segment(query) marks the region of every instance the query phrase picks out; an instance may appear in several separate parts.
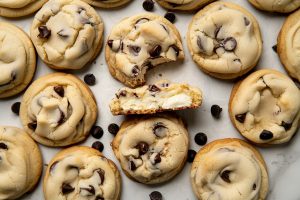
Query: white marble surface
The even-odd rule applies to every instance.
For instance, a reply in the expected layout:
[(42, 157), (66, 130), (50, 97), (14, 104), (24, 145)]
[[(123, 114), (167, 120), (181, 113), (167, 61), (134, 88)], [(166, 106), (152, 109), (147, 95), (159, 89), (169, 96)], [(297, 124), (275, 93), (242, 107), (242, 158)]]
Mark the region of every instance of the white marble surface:
[[(200, 109), (191, 111), (182, 111), (178, 113), (185, 118), (188, 123), (192, 149), (199, 150), (201, 147), (195, 144), (193, 138), (196, 133), (201, 131), (208, 135), (208, 140), (212, 141), (218, 138), (235, 137), (241, 137), (233, 127), (231, 123), (227, 112), (229, 96), (233, 83), (229, 81), (222, 81), (209, 77), (199, 70), (193, 62), (187, 49), (186, 40), (186, 34), (188, 25), (193, 15), (194, 14), (176, 14), (177, 20), (175, 24), (181, 32), (184, 44), (186, 56), (186, 60), (182, 63), (163, 65), (149, 72), (148, 82), (152, 82), (161, 78), (168, 79), (179, 82), (187, 82), (201, 88), (204, 94), (204, 104)], [(266, 161), (269, 170), (270, 178), (270, 189), (268, 200), (300, 200), (300, 137), (298, 133), (289, 144), (265, 149), (260, 149)], [(98, 125), (102, 126), (105, 132), (104, 136), (101, 140), (105, 146), (104, 154), (108, 157), (116, 161), (111, 149), (110, 144), (113, 137), (107, 130), (107, 126), (113, 122), (120, 124), (123, 117), (115, 117), (110, 114), (108, 105), (116, 90), (123, 85), (112, 78), (109, 73), (104, 58), (103, 50), (100, 55), (92, 65), (81, 71), (74, 73), (82, 78), (87, 73), (95, 73), (97, 80), (97, 84), (91, 87), (97, 99), (99, 110), (99, 114)], [(145, 186), (134, 182), (130, 180), (123, 174), (123, 187), (122, 200), (145, 200), (149, 199), (148, 195), (151, 191), (156, 190), (160, 191), (163, 195), (165, 200), (191, 200), (196, 199), (192, 192), (189, 180), (189, 176), (190, 164), (186, 164), (184, 170), (176, 178), (169, 182), (158, 186)], [(257, 69), (264, 68), (272, 68), (286, 73), (281, 65), (277, 56), (271, 48), (276, 42), (277, 35), (286, 16), (274, 15), (257, 11), (245, 0), (226, 0), (231, 2), (235, 2), (245, 7), (256, 16), (261, 26), (264, 43), (264, 48), (262, 58), (258, 65)], [(144, 12), (142, 6), (142, 0), (134, 0), (133, 3), (122, 9), (116, 10), (106, 10), (96, 9), (102, 17), (105, 23), (105, 38), (106, 38), (112, 26), (123, 18), (137, 13)], [(10, 108), (13, 103), (21, 100), (21, 94), (19, 96), (5, 100), (0, 100), (0, 113), (1, 125), (10, 125), (21, 127), (19, 118), (11, 112)], [(32, 21), (32, 16), (26, 18), (12, 20), (8, 20), (0, 17), (1, 21), (9, 21), (21, 27), (28, 32)], [(223, 109), (221, 120), (214, 120), (210, 113), (210, 108), (212, 104), (219, 104)], [(24, 197), (23, 200), (36, 200), (43, 199), (41, 182), (36, 190)], [(59, 149), (52, 148), (48, 148), (41, 146), (44, 158), (44, 164), (48, 163), (51, 158)], [(53, 71), (42, 63), (39, 58), (37, 72), (35, 78)], [(163, 15), (166, 11), (156, 5), (154, 13)], [(90, 136), (82, 145), (90, 145), (96, 140)], [(160, 72), (163, 77), (158, 77)]]

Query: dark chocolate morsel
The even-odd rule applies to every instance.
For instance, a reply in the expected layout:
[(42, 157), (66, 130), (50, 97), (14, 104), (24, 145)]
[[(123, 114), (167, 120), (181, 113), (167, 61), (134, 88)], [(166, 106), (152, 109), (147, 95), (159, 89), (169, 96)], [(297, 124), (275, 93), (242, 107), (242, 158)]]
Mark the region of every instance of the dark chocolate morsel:
[(0, 145), (0, 149), (8, 150), (8, 147), (5, 143), (1, 142)]
[(213, 117), (218, 119), (219, 117), (220, 119), (220, 115), (222, 111), (222, 108), (221, 107), (217, 105), (213, 105), (211, 108), (211, 113)]
[(273, 51), (276, 53), (277, 53), (277, 43), (276, 45), (272, 46)]
[(226, 170), (222, 172), (221, 175), (220, 175), (223, 180), (228, 183), (231, 183), (230, 178), (230, 173), (232, 173), (228, 170)]
[(141, 49), (141, 47), (134, 45), (128, 45), (128, 48), (131, 54), (135, 55), (133, 56), (138, 56), (139, 53)]
[(107, 43), (110, 48), (114, 47), (113, 46), (113, 40), (108, 40)]
[(193, 162), (195, 157), (197, 153), (195, 150), (190, 150), (192, 149), (188, 150), (188, 155), (187, 160), (190, 164), (191, 163)]
[(147, 11), (152, 11), (154, 7), (154, 3), (153, 0), (145, 0), (143, 3), (143, 8)]
[(65, 195), (70, 193), (74, 191), (76, 189), (74, 188), (69, 184), (67, 183), (63, 183), (61, 188), (62, 190), (62, 194)]
[(50, 170), (49, 170), (51, 174), (53, 172), (55, 168), (59, 161), (55, 161), (50, 167)]
[(162, 49), (163, 48), (159, 45), (155, 45), (149, 52), (150, 56), (153, 58), (159, 57), (161, 53)]
[(149, 145), (145, 142), (139, 142), (136, 146), (136, 147), (139, 151), (139, 155), (143, 155), (147, 153), (149, 149)]
[(155, 164), (162, 162), (161, 161), (161, 157), (159, 153), (155, 156), (154, 160)]
[(32, 122), (27, 124), (28, 128), (32, 129), (30, 130), (35, 130), (37, 127), (37, 122)]
[(104, 183), (105, 179), (105, 171), (101, 169), (98, 169), (97, 172), (100, 178), (101, 182), (100, 184), (102, 185)]
[(12, 112), (16, 114), (17, 115), (19, 115), (20, 107), (21, 103), (19, 102), (15, 102), (11, 107)]
[(202, 41), (200, 36), (198, 36), (197, 39), (197, 45), (201, 51), (205, 51), (204, 47), (203, 46)]
[(287, 123), (283, 121), (282, 120), (281, 126), (283, 126), (286, 131), (290, 130), (292, 126), (292, 123)]
[(96, 77), (92, 74), (86, 74), (84, 77), (84, 81), (87, 85), (92, 86), (96, 84)]
[(137, 168), (134, 162), (132, 161), (130, 161), (129, 164), (129, 168), (131, 171), (135, 171)]
[(111, 134), (116, 135), (117, 134), (119, 130), (119, 126), (117, 124), (113, 123), (108, 126), (108, 130)]
[(205, 133), (199, 132), (201, 133), (197, 133), (194, 138), (195, 142), (199, 145), (205, 145), (207, 142), (207, 135)]
[(223, 46), (226, 51), (234, 51), (236, 49), (237, 43), (236, 39), (232, 37), (227, 37), (229, 38), (224, 39), (224, 41), (222, 41)]
[(63, 86), (54, 86), (54, 90), (59, 96), (64, 97), (64, 90)]
[(263, 130), (260, 134), (260, 139), (264, 140), (268, 140), (273, 138), (273, 133), (272, 132), (267, 130)]
[(102, 197), (99, 195), (97, 195), (95, 199), (96, 200), (104, 200), (104, 197)]
[(247, 113), (242, 113), (244, 114), (239, 114), (235, 115), (235, 119), (241, 123), (245, 123), (244, 122), (246, 118)]
[(244, 20), (245, 26), (248, 26), (250, 23), (249, 19), (246, 17), (244, 17)]
[(153, 133), (158, 137), (164, 137), (166, 135), (167, 127), (161, 122), (159, 122), (155, 124), (153, 129)]
[(57, 121), (58, 125), (60, 125), (66, 121), (65, 115), (60, 109), (60, 115), (61, 113), (59, 121), (58, 122)]
[(133, 66), (132, 70), (131, 70), (134, 77), (137, 77), (139, 75), (140, 71), (138, 66), (136, 65), (134, 66)]
[(160, 88), (155, 85), (149, 85), (148, 90), (151, 92), (155, 93), (160, 91)]
[(175, 45), (172, 45), (168, 48), (173, 48), (175, 52), (177, 57), (179, 56), (180, 49)]
[(97, 141), (92, 144), (92, 148), (93, 148), (99, 151), (100, 152), (102, 152), (104, 148), (104, 146), (102, 142), (98, 141)]
[(39, 33), (38, 37), (43, 38), (44, 38), (48, 39), (51, 35), (51, 30), (48, 29), (47, 26), (39, 26), (38, 29)]
[(95, 195), (95, 188), (91, 185), (89, 185), (89, 188), (80, 188), (80, 192), (82, 190), (88, 191), (87, 192), (91, 194), (88, 196), (91, 196)]
[(99, 139), (103, 136), (104, 131), (103, 130), (100, 126), (93, 126), (90, 131), (90, 133), (94, 138)]
[(161, 193), (157, 191), (152, 191), (154, 192), (150, 193), (149, 198), (150, 196), (150, 200), (162, 200), (163, 198)]
[(168, 12), (163, 16), (172, 23), (174, 23), (176, 19), (176, 18), (175, 14), (171, 12)]
[(57, 35), (58, 35), (63, 38), (66, 38), (70, 36), (64, 32), (66, 31), (63, 29), (61, 30), (58, 32), (57, 31)]
[(256, 186), (257, 187), (255, 183), (254, 182), (252, 189), (255, 190), (256, 190)]

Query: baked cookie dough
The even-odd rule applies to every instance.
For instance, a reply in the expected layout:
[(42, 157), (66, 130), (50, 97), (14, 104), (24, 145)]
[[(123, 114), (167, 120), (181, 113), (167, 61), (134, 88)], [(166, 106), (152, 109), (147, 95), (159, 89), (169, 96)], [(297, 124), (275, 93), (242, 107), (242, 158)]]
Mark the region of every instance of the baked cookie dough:
[(161, 6), (169, 10), (180, 11), (191, 11), (198, 10), (202, 7), (216, 0), (156, 0)]
[(18, 128), (6, 126), (0, 126), (0, 193), (0, 200), (17, 199), (34, 188), (38, 182), (41, 175), (42, 169), (42, 159), (40, 151), (38, 145), (22, 130)]
[(43, 181), (44, 196), (46, 200), (60, 199), (97, 200), (119, 200), (121, 192), (121, 177), (115, 164), (110, 160), (105, 157), (98, 151), (90, 147), (76, 146), (61, 151), (57, 154), (54, 157), (49, 164)]
[(236, 139), (220, 139), (222, 140), (217, 140), (208, 144), (198, 152), (192, 165), (191, 174), (191, 179), (193, 190), (199, 200), (219, 199), (226, 200), (265, 200), (268, 192), (268, 174), (264, 160), (261, 154), (252, 146), (242, 140)]
[(36, 67), (36, 55), (34, 47), (28, 35), (15, 25), (3, 22), (0, 22), (0, 66), (1, 70), (0, 79), (0, 98), (10, 97), (19, 93), (25, 89), (32, 79), (34, 75)]
[(133, 0), (82, 0), (90, 4), (91, 5), (102, 8), (113, 8), (122, 6), (132, 1)]
[(189, 26), (187, 37), (188, 46), (193, 59), (200, 68), (209, 75), (222, 79), (232, 79), (240, 76), (251, 70), (258, 62), (262, 52), (262, 42), (260, 30), (258, 23), (253, 15), (243, 8), (235, 4), (226, 2), (217, 2), (210, 4), (196, 14)]
[(34, 18), (31, 28), (31, 38), (41, 59), (50, 67), (56, 69), (81, 69), (88, 63), (95, 59), (99, 53), (102, 45), (103, 30), (104, 28), (102, 20), (95, 10), (91, 6), (84, 2), (79, 0), (49, 0), (38, 12)]
[(155, 116), (150, 116), (139, 118), (133, 118), (123, 122), (118, 133), (114, 139), (112, 145), (114, 153), (121, 164), (123, 170), (128, 177), (138, 182), (146, 184), (155, 184), (165, 182), (169, 180), (178, 174), (184, 166), (186, 161), (189, 144), (188, 137), (188, 133), (181, 119), (172, 115), (157, 115)]
[[(281, 61), (285, 68), (288, 72), (290, 76), (294, 78), (300, 82), (300, 50), (299, 52), (300, 46), (300, 8), (299, 10), (290, 15), (286, 20), (282, 28), (278, 37), (278, 40), (277, 51)], [(300, 0), (299, 3), (300, 5)]]
[(42, 7), (48, 0), (1, 0), (0, 3), (0, 16), (15, 18), (16, 17), (20, 17), (28, 15), (33, 13)]
[(91, 128), (95, 122), (97, 117), (97, 107), (95, 99), (90, 89), (79, 79), (73, 75), (61, 73), (54, 73), (42, 77), (33, 82), (31, 86), (27, 90), (24, 95), (21, 103), (20, 116), (24, 129), (29, 133), (32, 138), (43, 145), (52, 146), (67, 146), (84, 140), (89, 134)]
[(111, 75), (126, 85), (132, 87), (136, 87), (145, 83), (145, 77), (147, 70), (152, 68), (160, 64), (179, 60), (183, 60), (184, 56), (180, 35), (175, 26), (166, 19), (156, 14), (145, 13), (126, 18), (114, 26), (108, 38), (105, 51), (106, 55), (106, 59)]
[(299, 8), (300, 6), (300, 1), (298, 0), (248, 0), (250, 3), (258, 9), (271, 12), (288, 13), (293, 11)]
[(253, 143), (264, 145), (279, 144), (288, 142), (297, 131), (299, 125), (300, 115), (300, 91), (293, 81), (285, 75), (275, 70), (266, 69), (264, 70), (260, 70), (253, 73), (243, 80), (235, 85), (232, 91), (229, 106), (229, 111), (231, 119), (234, 125), (241, 134)]
[(159, 112), (174, 110), (181, 110), (191, 108), (195, 109), (201, 106), (202, 100), (202, 92), (198, 89), (187, 84), (175, 83), (171, 83), (168, 81), (160, 81), (155, 84), (147, 85), (135, 89), (127, 88), (126, 87), (119, 90), (115, 95), (116, 97), (111, 101), (110, 105), (110, 109), (113, 115), (117, 115), (140, 114), (151, 114)]

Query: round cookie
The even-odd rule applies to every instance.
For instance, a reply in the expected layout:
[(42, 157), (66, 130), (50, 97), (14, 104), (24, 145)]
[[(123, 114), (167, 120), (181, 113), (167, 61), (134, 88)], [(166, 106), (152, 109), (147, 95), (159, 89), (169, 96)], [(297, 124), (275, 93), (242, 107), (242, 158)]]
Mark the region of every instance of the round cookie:
[(106, 61), (108, 65), (110, 73), (121, 82), (130, 87), (136, 87), (144, 84), (146, 72), (150, 69), (160, 64), (184, 59), (184, 54), (182, 45), (180, 35), (175, 26), (166, 19), (158, 15), (149, 13), (143, 13), (127, 18), (126, 18), (114, 26), (108, 38), (105, 51)]
[(206, 73), (214, 77), (222, 79), (232, 79), (240, 76), (246, 73), (256, 66), (262, 53), (262, 42), (260, 30), (258, 23), (253, 15), (243, 8), (235, 4), (226, 2), (216, 2), (210, 4), (196, 14), (189, 26), (187, 37), (188, 46), (193, 59), (200, 68)]
[(32, 79), (34, 75), (36, 67), (36, 55), (34, 47), (28, 35), (15, 25), (3, 22), (0, 22), (0, 67), (1, 71), (0, 78), (0, 98), (10, 97), (19, 93), (25, 89)]
[(48, 0), (1, 0), (0, 3), (0, 16), (13, 18), (25, 16), (33, 13), (42, 7)]
[(300, 91), (293, 81), (285, 75), (275, 70), (266, 69), (257, 71), (251, 74), (247, 78), (236, 84), (232, 90), (229, 106), (229, 112), (231, 120), (234, 125), (241, 134), (253, 143), (263, 145), (281, 144), (289, 141), (298, 129), (300, 118)]
[(299, 10), (290, 15), (286, 20), (282, 28), (278, 37), (278, 42), (277, 51), (281, 61), (290, 76), (294, 78), (300, 82), (300, 54), (299, 50), (300, 46), (300, 9)]
[(97, 117), (97, 108), (96, 101), (90, 89), (79, 79), (73, 75), (61, 73), (54, 73), (42, 77), (33, 82), (31, 86), (27, 90), (24, 95), (21, 103), (20, 116), (24, 129), (28, 132), (33, 139), (42, 144), (49, 146), (67, 146), (81, 141), (88, 137), (91, 128), (95, 122)]
[(146, 184), (156, 184), (165, 182), (171, 179), (181, 171), (185, 164), (189, 145), (188, 132), (180, 118), (170, 115), (164, 114), (166, 115), (161, 115), (133, 118), (123, 122), (119, 131), (113, 141), (112, 146), (114, 152), (121, 165), (123, 170), (128, 177), (138, 182)]
[(90, 4), (91, 5), (102, 8), (113, 8), (122, 6), (132, 1), (133, 0), (103, 0), (105, 1), (101, 0), (82, 0)]
[(300, 1), (298, 0), (248, 0), (250, 3), (258, 9), (265, 11), (273, 12), (286, 13), (292, 12), (300, 7)]
[(31, 28), (31, 38), (41, 59), (50, 67), (56, 69), (80, 69), (96, 58), (100, 51), (102, 45), (104, 25), (100, 17), (95, 10), (91, 6), (84, 2), (79, 0), (49, 0), (35, 16)]
[(6, 126), (0, 126), (0, 193), (0, 199), (17, 199), (34, 188), (38, 182), (42, 172), (42, 160), (41, 153), (37, 144), (22, 130), (18, 128)]
[(268, 174), (264, 160), (261, 154), (252, 146), (240, 139), (223, 139), (217, 140), (208, 144), (198, 152), (193, 162), (190, 176), (192, 184), (193, 190), (199, 200), (219, 199), (226, 200), (265, 200), (268, 192), (269, 183), (268, 178)]
[(202, 7), (216, 0), (156, 0), (161, 6), (169, 10), (180, 11), (193, 11), (198, 10)]
[(105, 157), (98, 151), (90, 147), (76, 146), (61, 151), (53, 157), (49, 164), (43, 181), (43, 187), (45, 200), (62, 199), (78, 199), (82, 200), (87, 199), (104, 200), (119, 200), (121, 192), (121, 176), (115, 164), (110, 160)]

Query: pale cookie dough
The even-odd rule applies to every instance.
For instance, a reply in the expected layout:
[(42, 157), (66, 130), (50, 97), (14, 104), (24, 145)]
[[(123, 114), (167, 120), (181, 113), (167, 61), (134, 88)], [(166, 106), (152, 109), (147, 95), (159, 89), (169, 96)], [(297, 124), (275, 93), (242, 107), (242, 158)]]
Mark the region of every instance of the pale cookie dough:
[(43, 182), (44, 196), (46, 200), (120, 200), (121, 188), (121, 176), (115, 164), (110, 160), (105, 157), (98, 151), (90, 147), (76, 146), (61, 151), (52, 159), (48, 166)]
[(189, 145), (188, 136), (188, 132), (181, 119), (175, 116), (164, 114), (166, 115), (146, 116), (148, 117), (130, 119), (122, 123), (120, 130), (114, 139), (112, 144), (113, 150), (125, 173), (128, 177), (138, 182), (146, 184), (155, 184), (165, 182), (176, 176), (181, 171), (185, 164)]
[(235, 4), (226, 2), (217, 2), (210, 4), (196, 14), (189, 26), (187, 37), (188, 46), (193, 59), (202, 70), (212, 76), (222, 79), (232, 79), (240, 76), (251, 70), (258, 62), (262, 52), (262, 42), (260, 30), (258, 23), (253, 15), (243, 8)]
[(288, 72), (290, 76), (296, 79), (300, 82), (300, 19), (300, 8), (299, 10), (290, 15), (286, 20), (282, 28), (278, 37), (278, 42), (277, 51), (281, 61), (285, 68)]
[(297, 131), (298, 129), (300, 118), (300, 91), (293, 81), (285, 75), (275, 70), (266, 69), (264, 70), (260, 70), (253, 73), (243, 80), (235, 85), (232, 91), (229, 106), (229, 111), (231, 119), (234, 125), (241, 134), (252, 142), (258, 144), (264, 145), (279, 144), (288, 142)]
[(193, 190), (199, 200), (265, 200), (268, 192), (269, 183), (268, 178), (268, 174), (264, 160), (261, 154), (252, 146), (240, 139), (231, 139), (223, 139), (217, 140), (208, 144), (198, 152), (193, 162), (190, 176), (192, 184)]
[(28, 35), (15, 25), (3, 22), (0, 22), (0, 68), (1, 72), (0, 77), (0, 98), (10, 97), (19, 93), (25, 89), (32, 79), (34, 75), (36, 67), (36, 55), (34, 47)]
[(89, 134), (89, 132), (96, 120), (98, 111), (95, 99), (90, 89), (79, 79), (73, 75), (61, 73), (54, 73), (42, 77), (33, 82), (24, 95), (21, 103), (20, 116), (24, 129), (29, 133), (32, 138), (43, 145), (52, 146), (65, 146), (79, 142), (85, 139)]
[(113, 8), (122, 6), (132, 1), (133, 0), (82, 0), (90, 4), (91, 5), (102, 8)]
[(0, 126), (0, 200), (17, 199), (26, 193), (34, 189), (40, 178), (42, 170), (42, 159), (40, 151), (38, 145), (22, 130), (18, 128), (6, 126)]
[(180, 11), (193, 11), (198, 10), (202, 7), (216, 0), (156, 0), (161, 6), (169, 10)]
[(39, 11), (34, 18), (31, 28), (31, 38), (41, 59), (52, 68), (57, 69), (80, 69), (93, 60), (94, 60), (99, 53), (102, 45), (103, 30), (104, 28), (102, 20), (95, 10), (91, 6), (84, 2), (79, 0), (50, 0)]
[(16, 17), (20, 17), (28, 15), (33, 13), (42, 7), (48, 0), (0, 0), (0, 16), (15, 18)]
[(127, 86), (134, 87), (145, 84), (145, 77), (147, 70), (148, 70), (160, 64), (179, 60), (183, 60), (184, 56), (180, 35), (175, 26), (166, 19), (156, 14), (145, 13), (137, 15), (125, 19), (114, 26), (111, 32), (106, 45), (106, 59), (111, 75)]
[(168, 81), (161, 81), (151, 85), (146, 85), (135, 89), (127, 88), (123, 88), (118, 91), (115, 95), (116, 96), (110, 103), (110, 109), (112, 114), (116, 115), (139, 114), (151, 114), (159, 112), (174, 110), (181, 110), (191, 108), (195, 109), (201, 106), (202, 100), (202, 92), (197, 88), (191, 86), (187, 84), (179, 83), (171, 83)]
[(261, 10), (272, 12), (287, 13), (291, 12), (299, 8), (300, 6), (300, 1), (298, 0), (248, 0), (252, 5)]

